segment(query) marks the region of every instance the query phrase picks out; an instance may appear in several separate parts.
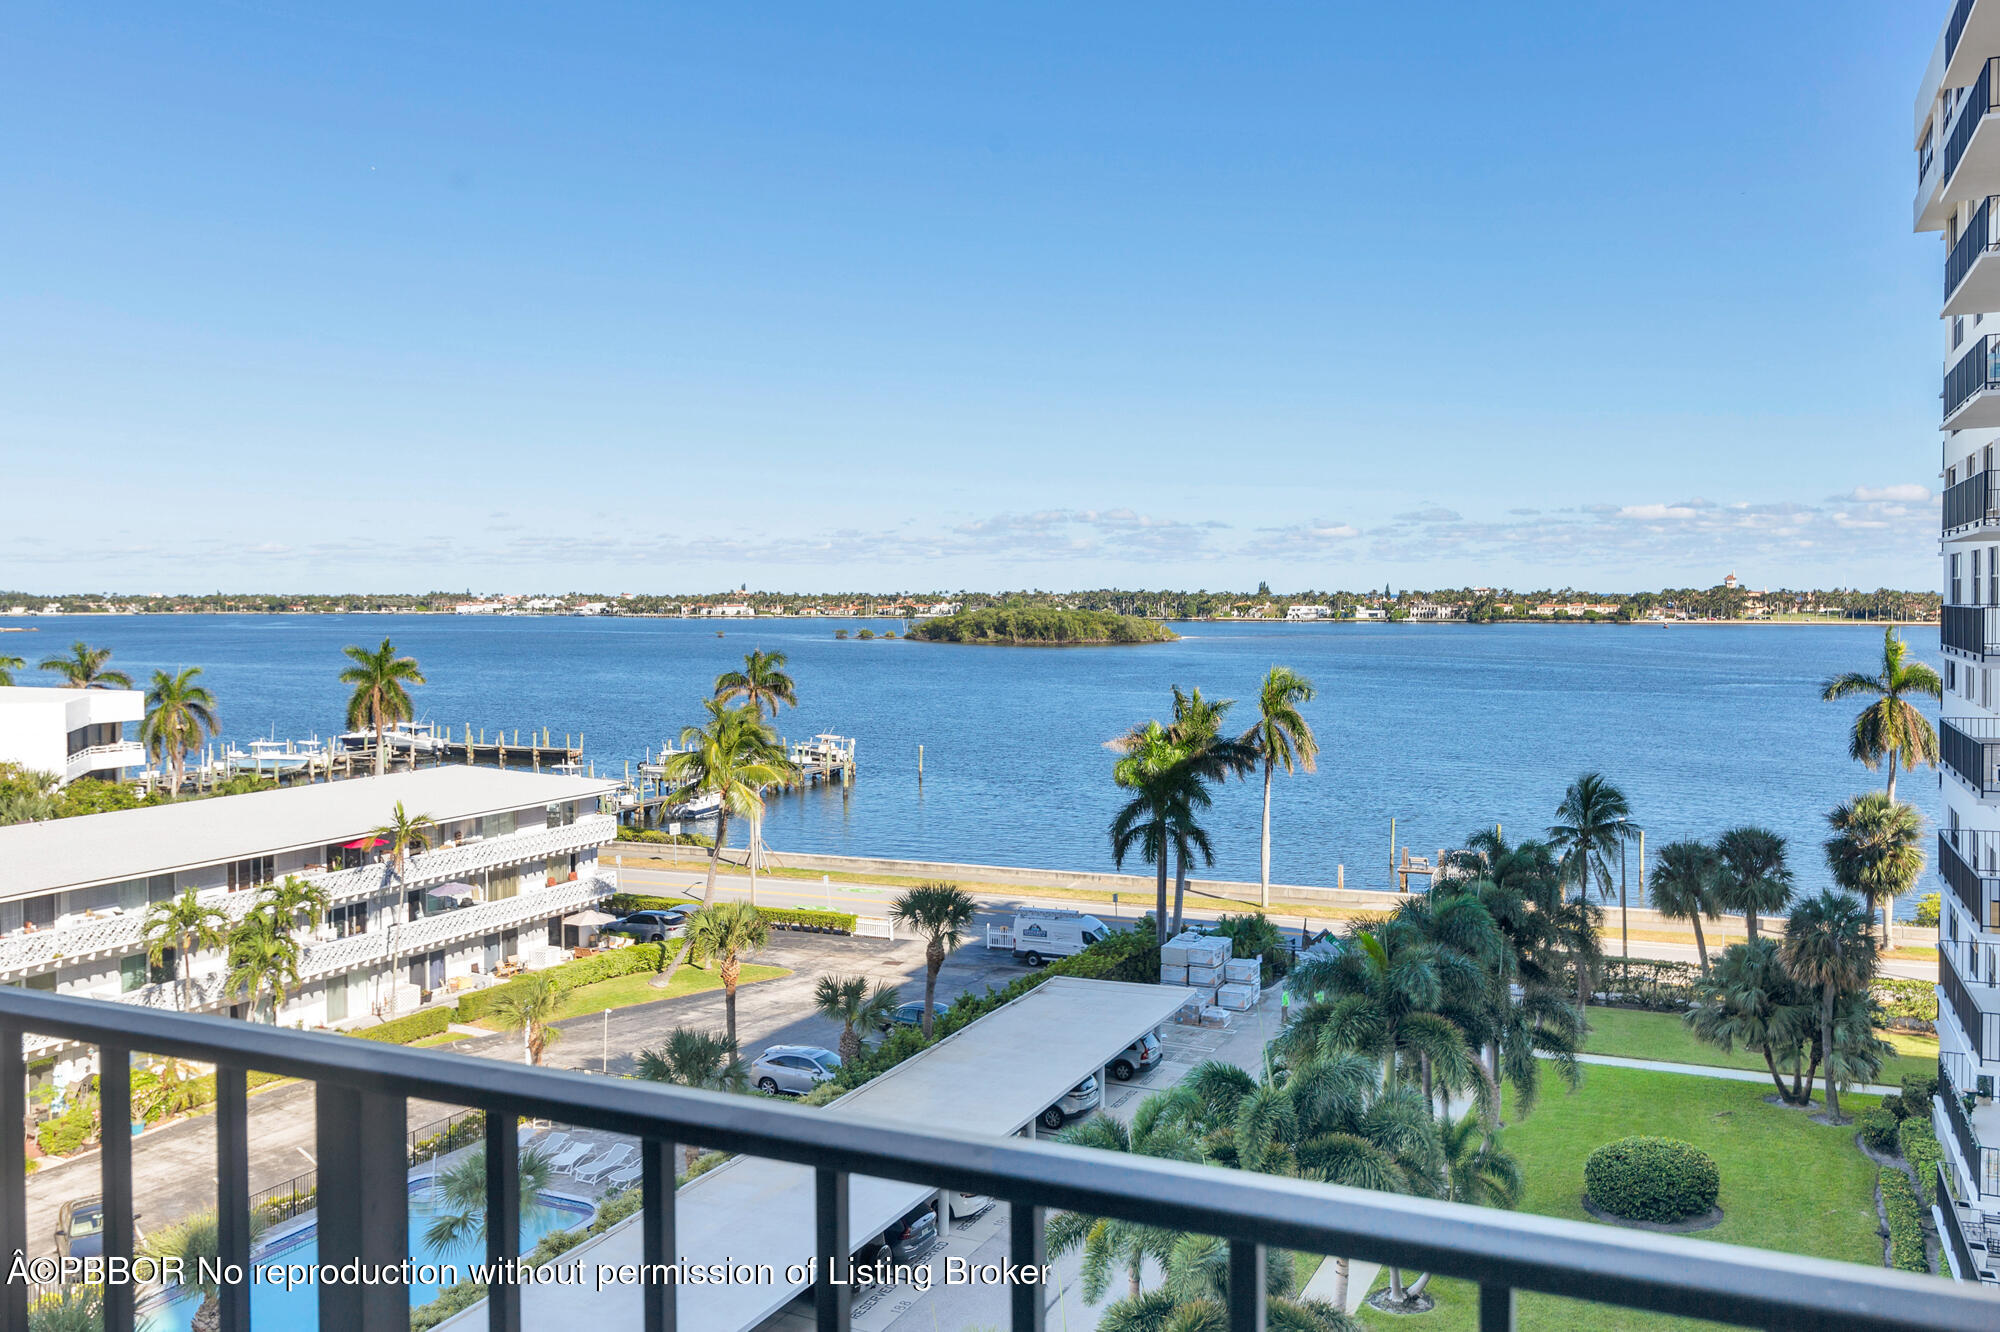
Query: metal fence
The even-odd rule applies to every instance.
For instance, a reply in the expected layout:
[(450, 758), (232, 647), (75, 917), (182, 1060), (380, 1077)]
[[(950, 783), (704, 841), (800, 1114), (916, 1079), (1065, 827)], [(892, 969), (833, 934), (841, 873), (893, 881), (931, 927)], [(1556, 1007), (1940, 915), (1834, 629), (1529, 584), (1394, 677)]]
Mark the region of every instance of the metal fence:
[[(1263, 1332), (1267, 1247), (1348, 1256), (1477, 1283), (1481, 1332), (1513, 1328), (1517, 1290), (1757, 1327), (1986, 1332), (2000, 1324), (2000, 1296), (1934, 1278), (1800, 1256), (1072, 1146), (848, 1119), (789, 1104), (397, 1047), (200, 1015), (129, 1010), (92, 1000), (0, 987), (0, 1123), (24, 1114), (23, 1033), (41, 1032), (101, 1047), (104, 1116), (114, 1123), (129, 1104), (128, 1056), (134, 1049), (217, 1064), (217, 1177), (221, 1260), (238, 1266), (220, 1290), (223, 1329), (248, 1329), (250, 1235), (246, 1069), (314, 1080), (319, 1151), (318, 1262), (372, 1268), (389, 1278), (365, 1287), (323, 1282), (316, 1291), (322, 1328), (408, 1329), (409, 1291), (394, 1275), (407, 1256), (407, 1099), (449, 1099), (485, 1111), (487, 1257), (495, 1265), (519, 1259), (518, 1116), (542, 1118), (639, 1138), (642, 1152), (641, 1254), (647, 1270), (662, 1274), (675, 1256), (674, 1145), (684, 1142), (806, 1166), (815, 1172), (815, 1255), (824, 1272), (854, 1253), (847, 1193), (854, 1174), (989, 1195), (1007, 1203), (1012, 1260), (1041, 1266), (1045, 1212), (1058, 1208), (1216, 1237), (1227, 1243), (1230, 1332)], [(113, 1135), (100, 1153), (106, 1257), (129, 1258), (134, 1240), (131, 1139)], [(19, 1253), (25, 1249), (25, 1194), (21, 1135), (0, 1133), (0, 1236)], [(817, 1327), (830, 1332), (848, 1329), (850, 1286), (822, 1280), (814, 1288)], [(1008, 1288), (1013, 1332), (1044, 1332), (1044, 1289), (1022, 1282)], [(660, 1332), (676, 1327), (674, 1285), (643, 1282), (644, 1329)], [(498, 1282), (488, 1286), (488, 1327), (519, 1332), (520, 1287)], [(106, 1332), (131, 1332), (134, 1313), (131, 1286), (106, 1286)], [(0, 1332), (26, 1332), (26, 1288), (0, 1285)]]

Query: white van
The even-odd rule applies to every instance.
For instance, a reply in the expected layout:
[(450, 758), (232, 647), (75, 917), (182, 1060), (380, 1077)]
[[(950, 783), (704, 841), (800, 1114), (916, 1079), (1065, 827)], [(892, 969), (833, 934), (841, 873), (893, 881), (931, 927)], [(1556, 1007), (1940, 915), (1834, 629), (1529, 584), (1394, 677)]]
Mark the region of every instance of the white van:
[[(1095, 916), (1072, 910), (1047, 908), (1032, 908), (1017, 911), (1011, 931), (995, 931), (988, 946), (1010, 946), (1014, 959), (1038, 968), (1048, 959), (1076, 955), (1108, 933), (1108, 928)], [(1006, 935), (1004, 944), (997, 936)]]

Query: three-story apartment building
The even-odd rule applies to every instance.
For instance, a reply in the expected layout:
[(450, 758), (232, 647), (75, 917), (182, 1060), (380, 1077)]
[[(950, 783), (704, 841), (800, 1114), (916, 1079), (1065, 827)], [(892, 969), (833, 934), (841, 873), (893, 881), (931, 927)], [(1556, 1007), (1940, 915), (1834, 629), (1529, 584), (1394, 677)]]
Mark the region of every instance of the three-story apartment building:
[(144, 716), (144, 694), (138, 690), (0, 686), (0, 761), (13, 763), (35, 772), (49, 773), (64, 784), (86, 776), (116, 780), (129, 768), (143, 765), (146, 756), (139, 742), (126, 736), (126, 725), (139, 722)]
[[(184, 973), (171, 945), (155, 962), (144, 934), (148, 908), (191, 890), (233, 922), (252, 909), (264, 887), (294, 875), (324, 889), (331, 908), (317, 928), (300, 927), (299, 983), (275, 1015), (285, 1025), (336, 1026), (410, 1010), (455, 985), (482, 984), (502, 968), (544, 966), (563, 953), (565, 918), (587, 910), (615, 888), (598, 850), (616, 836), (616, 818), (598, 807), (615, 782), (467, 766), (426, 769), (0, 828), (0, 983), (141, 1005), (247, 1015), (241, 988), (231, 989), (221, 949), (196, 949)], [(390, 823), (397, 805), (431, 821), (430, 846), (397, 860), (375, 831)], [(93, 1051), (42, 1051), (84, 1060)]]
[(1913, 129), (1919, 179), (1913, 226), (1942, 234), (1941, 554), (1944, 597), (1941, 631), (1945, 696), (1940, 732), (1945, 824), (1938, 832), (1937, 865), (1943, 883), (1939, 955), (1940, 1088), (1931, 1108), (1934, 1125), (1948, 1162), (1949, 1188), (1934, 1190), (1935, 1214), (1957, 1276), (1994, 1282), (2000, 1273), (1992, 1248), (2000, 1246), (2000, 1109), (1992, 1099), (2000, 1076), (2000, 677), (2000, 434), (2000, 113), (2000, 0), (1955, 0), (1939, 36), (1917, 100)]

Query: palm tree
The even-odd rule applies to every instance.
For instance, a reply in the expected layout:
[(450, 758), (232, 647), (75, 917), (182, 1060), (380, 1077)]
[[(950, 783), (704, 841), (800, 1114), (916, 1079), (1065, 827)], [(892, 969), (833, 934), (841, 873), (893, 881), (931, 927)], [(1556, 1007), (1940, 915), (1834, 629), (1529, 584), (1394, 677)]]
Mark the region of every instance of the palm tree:
[(315, 882), (287, 874), (281, 881), (264, 885), (257, 900), (257, 909), (268, 911), (274, 919), (293, 929), (302, 923), (308, 930), (318, 929), (331, 907), (331, 899), (326, 890)]
[(737, 1040), (736, 995), (742, 959), (755, 953), (769, 941), (769, 926), (759, 911), (745, 902), (732, 901), (703, 906), (692, 915), (686, 927), (686, 951), (690, 961), (702, 966), (710, 958), (719, 959), (719, 972), (725, 994), (726, 1032), (732, 1044)]
[(1823, 845), (1837, 887), (1863, 897), (1873, 921), (1878, 903), (1885, 904), (1882, 914), (1883, 940), (1886, 947), (1894, 899), (1910, 889), (1923, 871), (1925, 861), (1921, 833), (1922, 817), (1913, 806), (1898, 802), (1885, 793), (1870, 792), (1838, 805), (1827, 817), (1834, 834)]
[(26, 663), (22, 658), (0, 654), (0, 687), (11, 687), (14, 683), (11, 672), (25, 668)]
[(1828, 1119), (1835, 1124), (1841, 1123), (1834, 1053), (1836, 1004), (1841, 995), (1865, 992), (1876, 970), (1877, 948), (1871, 912), (1852, 894), (1828, 890), (1797, 905), (1788, 918), (1780, 956), (1786, 971), (1801, 985), (1818, 988), (1821, 1000), (1821, 1043), (1825, 1056), (1825, 1093)]
[(0, 792), (0, 826), (47, 820), (56, 817), (56, 794), (61, 784), (60, 779), (54, 774), (0, 764), (0, 771), (14, 767), (5, 784), (6, 789)]
[(1113, 782), (1135, 794), (1115, 815), (1109, 830), (1115, 867), (1120, 868), (1134, 848), (1156, 868), (1156, 930), (1162, 942), (1170, 937), (1167, 898), (1168, 863), (1173, 842), (1195, 830), (1194, 811), (1210, 803), (1206, 792), (1182, 760), (1184, 756), (1157, 721), (1151, 721), (1111, 745), (1120, 755), (1113, 768)]
[(1913, 770), (1920, 764), (1934, 767), (1938, 759), (1938, 738), (1932, 725), (1908, 695), (1942, 700), (1943, 684), (1935, 669), (1919, 661), (1909, 661), (1907, 645), (1889, 628), (1884, 631), (1881, 671), (1875, 676), (1853, 671), (1829, 678), (1822, 686), (1822, 701), (1835, 701), (1854, 694), (1872, 695), (1875, 699), (1855, 719), (1850, 740), (1850, 756), (1872, 770), (1886, 762), (1888, 774), (1885, 794), (1894, 800), (1898, 767)]
[(1298, 766), (1308, 772), (1315, 771), (1319, 745), (1300, 708), (1314, 699), (1316, 693), (1309, 679), (1287, 667), (1273, 666), (1261, 684), (1258, 697), (1259, 716), (1256, 725), (1245, 738), (1254, 748), (1263, 768), (1264, 783), (1260, 843), (1260, 903), (1269, 907), (1271, 848), (1271, 807), (1274, 772), (1281, 767), (1290, 776)]
[[(219, 1289), (224, 1260), (220, 1247), (219, 1220), (216, 1209), (209, 1206), (149, 1232), (137, 1245), (140, 1255), (174, 1265), (181, 1274), (179, 1284), (203, 1296), (190, 1325), (195, 1328), (216, 1328), (220, 1321)], [(269, 1220), (259, 1208), (250, 1210), (250, 1238), (253, 1243), (269, 1227)]]
[(774, 720), (782, 703), (797, 706), (794, 680), (782, 670), (787, 660), (785, 653), (770, 653), (754, 650), (745, 656), (743, 670), (723, 673), (715, 680), (714, 697), (723, 702), (741, 698), (760, 715), (767, 704)]
[(506, 1030), (520, 1030), (523, 1035), (524, 1062), (537, 1066), (541, 1064), (547, 1047), (561, 1039), (563, 1031), (554, 1025), (566, 993), (565, 987), (550, 973), (540, 971), (513, 983), (501, 990), (489, 1014)]
[(205, 687), (195, 684), (192, 678), (202, 672), (198, 666), (171, 673), (156, 670), (145, 698), (146, 713), (140, 728), (140, 738), (155, 761), (171, 768), (173, 792), (177, 795), (184, 779), (185, 754), (201, 745), (204, 732), (213, 737), (219, 730), (213, 697)]
[(1716, 898), (1722, 908), (1745, 915), (1747, 940), (1754, 942), (1758, 938), (1759, 916), (1783, 911), (1792, 893), (1793, 877), (1786, 860), (1786, 839), (1769, 829), (1745, 825), (1723, 832), (1716, 843), (1722, 869), (1717, 883)]
[[(706, 1032), (686, 1027), (675, 1027), (661, 1047), (641, 1049), (636, 1056), (636, 1075), (639, 1079), (698, 1089), (740, 1093), (748, 1088), (747, 1072), (734, 1040), (721, 1033)], [(702, 1150), (696, 1144), (684, 1143), (684, 1172), (691, 1171)]]
[(72, 644), (70, 657), (50, 656), (39, 662), (39, 669), (56, 672), (64, 676), (64, 688), (94, 689), (131, 689), (131, 678), (122, 672), (106, 669), (105, 664), (112, 654), (110, 649), (93, 649), (80, 640)]
[(1549, 839), (1566, 871), (1575, 878), (1580, 894), (1586, 895), (1591, 881), (1595, 879), (1602, 897), (1608, 900), (1614, 882), (1609, 860), (1612, 852), (1638, 834), (1639, 826), (1630, 822), (1630, 805), (1623, 792), (1600, 773), (1590, 772), (1572, 782), (1556, 812), (1557, 823), (1548, 828)]
[(415, 659), (397, 655), (389, 638), (384, 638), (378, 650), (372, 651), (355, 644), (342, 649), (353, 664), (340, 671), (339, 681), (355, 686), (346, 712), (346, 723), (351, 730), (372, 729), (375, 735), (374, 771), (378, 776), (386, 770), (385, 731), (393, 723), (411, 719), (414, 710), (405, 686), (427, 683)]
[(277, 1025), (279, 1012), (290, 991), (300, 984), (300, 950), (288, 923), (264, 909), (253, 909), (230, 931), (227, 940), (229, 970), (226, 983), (231, 991), (244, 991), (254, 1013), (262, 995), (269, 995), (271, 1023)]
[[(1213, 1236), (1184, 1233), (1176, 1236), (1163, 1264), (1164, 1282), (1159, 1295), (1178, 1303), (1163, 1326), (1177, 1332), (1212, 1325), (1220, 1332), (1227, 1327), (1230, 1258), (1228, 1242)], [(1273, 1247), (1266, 1252), (1265, 1276), (1266, 1324), (1274, 1332), (1359, 1332), (1361, 1325), (1329, 1302), (1299, 1298), (1296, 1289), (1296, 1267), (1291, 1253)], [(1100, 1330), (1110, 1325), (1112, 1311), (1108, 1308)]]
[(198, 949), (224, 947), (230, 917), (221, 908), (200, 901), (194, 888), (188, 888), (176, 897), (151, 904), (143, 923), (142, 936), (147, 946), (149, 963), (153, 966), (163, 965), (166, 950), (172, 948), (176, 955), (176, 969), (183, 1012), (189, 1007), (192, 957)]
[[(1049, 1258), (1082, 1249), (1082, 1291), (1088, 1303), (1102, 1300), (1113, 1272), (1121, 1270), (1127, 1278), (1130, 1296), (1138, 1297), (1147, 1258), (1163, 1264), (1176, 1236), (1170, 1229), (1074, 1212), (1060, 1212), (1045, 1221), (1045, 1242)], [(1066, 1144), (1128, 1154), (1194, 1163), (1204, 1160), (1200, 1137), (1182, 1118), (1160, 1112), (1166, 1108), (1166, 1097), (1148, 1097), (1130, 1127), (1108, 1116), (1096, 1115), (1061, 1130), (1056, 1140)]]
[(819, 1015), (843, 1024), (838, 1051), (844, 1064), (858, 1058), (862, 1048), (861, 1029), (884, 1022), (900, 1001), (899, 990), (886, 982), (879, 982), (871, 989), (865, 976), (821, 976), (813, 994)]
[[(1439, 1138), (1443, 1158), (1438, 1196), (1446, 1201), (1484, 1207), (1515, 1209), (1523, 1196), (1524, 1184), (1518, 1161), (1501, 1145), (1498, 1133), (1490, 1133), (1476, 1114), (1470, 1112), (1456, 1120), (1440, 1121)], [(1412, 1300), (1422, 1295), (1433, 1274), (1427, 1272), (1407, 1288), (1407, 1297)]]
[[(486, 1162), (484, 1150), (478, 1147), (438, 1173), (435, 1180), (436, 1214), (424, 1234), (425, 1243), (437, 1251), (452, 1248), (468, 1240), (485, 1239), (487, 1215)], [(519, 1219), (525, 1226), (545, 1210), (544, 1199), (555, 1179), (550, 1154), (531, 1147), (520, 1152), (517, 1160)]]
[(916, 930), (926, 938), (926, 972), (921, 1030), (927, 1041), (932, 1035), (937, 978), (948, 953), (958, 946), (974, 918), (977, 905), (970, 896), (954, 884), (943, 882), (921, 884), (899, 895), (892, 906), (891, 920)]
[[(438, 831), (434, 818), (427, 814), (409, 815), (399, 800), (393, 805), (391, 821), (374, 829), (369, 836), (379, 849), (384, 847), (391, 873), (396, 881), (406, 882), (409, 856), (429, 850)], [(388, 983), (388, 1010), (393, 1015), (396, 1010), (397, 989), (395, 975), (398, 962), (397, 936), (392, 923), (389, 934)]]
[(1789, 1089), (1781, 1076), (1781, 1063), (1789, 1065), (1813, 1024), (1807, 999), (1781, 965), (1776, 943), (1767, 937), (1725, 948), (1709, 974), (1695, 983), (1696, 1004), (1682, 1018), (1695, 1037), (1728, 1053), (1738, 1045), (1762, 1055), (1781, 1100), (1788, 1104), (1802, 1104), (1809, 1093), (1802, 1080)]
[(1169, 739), (1182, 751), (1189, 776), (1202, 797), (1182, 810), (1186, 816), (1171, 829), (1176, 868), (1172, 930), (1177, 934), (1182, 929), (1188, 863), (1194, 854), (1202, 856), (1205, 865), (1213, 866), (1214, 855), (1207, 833), (1193, 822), (1192, 810), (1208, 806), (1207, 785), (1252, 772), (1260, 761), (1256, 748), (1247, 737), (1231, 738), (1222, 735), (1223, 724), (1234, 700), (1205, 700), (1198, 687), (1187, 692), (1173, 686), (1173, 722), (1166, 728)]
[(1654, 908), (1667, 918), (1690, 921), (1695, 935), (1702, 974), (1709, 974), (1709, 961), (1701, 919), (1720, 920), (1721, 910), (1717, 892), (1723, 867), (1715, 848), (1697, 839), (1682, 839), (1661, 847), (1649, 888)]

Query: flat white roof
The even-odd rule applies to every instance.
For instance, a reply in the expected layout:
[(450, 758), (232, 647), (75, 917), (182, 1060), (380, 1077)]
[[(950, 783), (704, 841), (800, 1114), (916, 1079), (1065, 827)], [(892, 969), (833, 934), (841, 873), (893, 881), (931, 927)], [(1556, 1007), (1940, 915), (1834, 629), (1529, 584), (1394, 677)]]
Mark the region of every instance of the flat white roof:
[(394, 805), (444, 821), (602, 794), (617, 788), (611, 780), (448, 765), (425, 769), (0, 827), (0, 899), (136, 878), (351, 839), (389, 821)]
[[(999, 1138), (1015, 1134), (1083, 1078), (1100, 1072), (1125, 1046), (1176, 1014), (1190, 991), (1183, 987), (1090, 980), (1056, 976), (824, 1108), (824, 1114), (873, 1122), (942, 1125)], [(739, 1332), (767, 1320), (806, 1287), (785, 1279), (786, 1266), (814, 1255), (815, 1183), (812, 1168), (742, 1155), (698, 1178), (677, 1193), (676, 1231), (679, 1253), (689, 1263), (771, 1263), (776, 1282), (682, 1286), (676, 1291), (679, 1327), (712, 1332)], [(604, 1287), (533, 1284), (522, 1288), (523, 1327), (632, 1327), (642, 1321), (642, 1287), (609, 1283)], [(918, 1206), (936, 1190), (905, 1182), (853, 1175), (850, 1182), (850, 1233), (857, 1246)], [(562, 1258), (586, 1263), (586, 1270), (641, 1262), (641, 1218), (637, 1215)], [(485, 1326), (484, 1302), (440, 1325), (439, 1332), (463, 1332)]]

